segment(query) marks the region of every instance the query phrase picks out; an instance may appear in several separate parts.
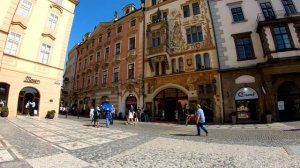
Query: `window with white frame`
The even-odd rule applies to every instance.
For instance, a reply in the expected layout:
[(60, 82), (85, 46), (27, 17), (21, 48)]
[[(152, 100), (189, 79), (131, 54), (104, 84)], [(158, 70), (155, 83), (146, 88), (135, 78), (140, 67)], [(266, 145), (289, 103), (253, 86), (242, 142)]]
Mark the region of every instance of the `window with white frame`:
[(47, 64), (49, 59), (50, 55), (51, 46), (47, 44), (43, 43), (42, 43), (39, 55), (38, 60), (40, 63)]
[(30, 1), (26, 0), (22, 0), (22, 1), (18, 9), (18, 13), (19, 15), (24, 17), (28, 16), (29, 13), (32, 6), (32, 3)]
[(104, 84), (104, 86), (107, 82), (107, 70), (105, 70), (104, 72), (103, 70), (102, 79), (102, 84)]
[(128, 67), (128, 79), (134, 79), (134, 64), (132, 63), (133, 64), (129, 64)]
[(58, 16), (53, 13), (51, 13), (48, 20), (48, 27), (51, 29), (55, 30), (56, 27), (58, 22)]
[(114, 75), (113, 82), (118, 82), (119, 80), (119, 67), (115, 67), (113, 71), (114, 71), (113, 74)]
[(9, 32), (11, 33), (8, 35), (7, 43), (6, 41), (5, 53), (12, 55), (16, 55), (17, 53), (18, 48), (20, 41), (21, 37), (22, 36), (18, 34), (13, 32)]

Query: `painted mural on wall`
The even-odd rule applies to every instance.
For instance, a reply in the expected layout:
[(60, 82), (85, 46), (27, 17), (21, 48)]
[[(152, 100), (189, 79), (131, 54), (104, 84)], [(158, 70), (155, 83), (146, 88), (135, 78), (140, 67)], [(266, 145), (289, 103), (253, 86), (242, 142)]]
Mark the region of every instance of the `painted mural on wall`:
[[(173, 54), (187, 51), (188, 50), (199, 50), (203, 49), (212, 48), (214, 47), (210, 28), (210, 20), (208, 19), (209, 15), (208, 9), (207, 6), (206, 1), (202, 0), (193, 0), (185, 2), (188, 4), (192, 3), (197, 2), (199, 3), (201, 12), (200, 15), (192, 16), (185, 18), (184, 19), (181, 13), (183, 12), (176, 9), (171, 9), (170, 13), (169, 24), (169, 33), (170, 40), (169, 38), (170, 49), (170, 53)], [(194, 43), (190, 44), (187, 43), (186, 38), (186, 32), (185, 28), (190, 27), (192, 26), (201, 26), (203, 34), (204, 40), (201, 42)]]

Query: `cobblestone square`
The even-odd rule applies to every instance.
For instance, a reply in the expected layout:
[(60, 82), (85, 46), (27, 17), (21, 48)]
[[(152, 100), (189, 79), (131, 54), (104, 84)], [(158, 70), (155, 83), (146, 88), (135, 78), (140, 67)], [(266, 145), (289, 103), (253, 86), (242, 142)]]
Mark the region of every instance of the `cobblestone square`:
[(100, 120), (101, 124), (99, 128), (92, 127), (87, 119), (70, 116), (66, 120), (63, 115), (54, 120), (20, 117), (9, 119), (0, 118), (0, 167), (10, 168), (23, 167), (21, 168), (60, 167), (66, 168), (107, 167), (118, 168), (131, 167), (208, 167), (300, 167), (300, 156), (299, 152), (300, 138), (300, 122), (263, 124), (231, 125), (207, 125), (209, 132), (209, 136), (195, 136), (196, 132), (196, 125), (186, 125), (155, 123), (145, 123), (141, 122), (136, 125), (126, 125), (124, 121), (116, 120), (110, 128), (105, 128), (104, 124), (104, 120)]

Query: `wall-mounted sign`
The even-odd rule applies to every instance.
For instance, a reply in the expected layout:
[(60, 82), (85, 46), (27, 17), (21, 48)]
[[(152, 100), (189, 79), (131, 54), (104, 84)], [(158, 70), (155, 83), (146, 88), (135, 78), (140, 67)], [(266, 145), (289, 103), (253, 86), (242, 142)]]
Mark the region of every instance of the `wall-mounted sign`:
[(285, 108), (284, 101), (279, 101), (277, 102), (278, 108), (278, 110), (285, 110)]
[(253, 89), (249, 87), (245, 87), (240, 89), (236, 92), (235, 99), (236, 100), (241, 100), (254, 99), (258, 99), (258, 97), (257, 92)]
[(34, 79), (32, 77), (28, 76), (26, 76), (25, 80), (23, 81), (27, 83), (40, 84), (40, 80)]

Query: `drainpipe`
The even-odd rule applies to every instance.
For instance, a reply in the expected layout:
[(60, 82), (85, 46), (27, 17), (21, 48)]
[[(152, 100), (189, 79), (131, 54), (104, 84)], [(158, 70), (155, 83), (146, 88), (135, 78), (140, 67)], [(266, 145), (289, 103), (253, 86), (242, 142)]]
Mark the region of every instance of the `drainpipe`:
[(143, 0), (141, 2), (142, 7), (143, 19), (143, 41), (142, 48), (143, 46), (142, 56), (142, 60), (143, 58), (142, 63), (142, 95), (143, 93), (142, 98), (142, 106), (143, 108), (145, 107), (144, 103), (145, 105), (145, 96), (144, 98), (145, 92), (145, 88), (144, 73), (145, 73), (144, 70), (145, 66), (144, 68), (145, 51), (145, 1)]
[(225, 114), (224, 107), (224, 102), (223, 98), (224, 100), (223, 87), (223, 82), (220, 70), (221, 70), (220, 63), (219, 54), (217, 40), (215, 31), (214, 26), (215, 28), (214, 23), (212, 17), (212, 13), (210, 9), (210, 0), (207, 0), (208, 8), (210, 14), (212, 27), (213, 27), (213, 33), (216, 47), (217, 57), (218, 63), (218, 67), (220, 75), (220, 87), (221, 93), (222, 109), (221, 108), (222, 112), (221, 114), (222, 114), (221, 119), (222, 125), (224, 122), (224, 118)]

